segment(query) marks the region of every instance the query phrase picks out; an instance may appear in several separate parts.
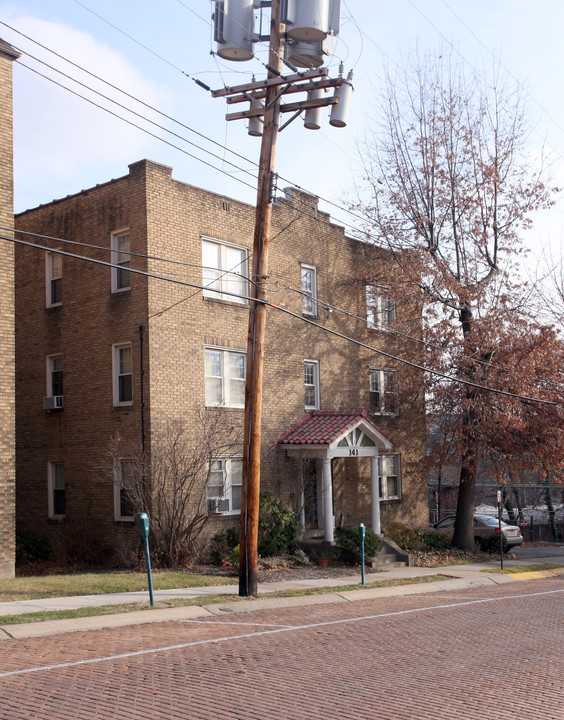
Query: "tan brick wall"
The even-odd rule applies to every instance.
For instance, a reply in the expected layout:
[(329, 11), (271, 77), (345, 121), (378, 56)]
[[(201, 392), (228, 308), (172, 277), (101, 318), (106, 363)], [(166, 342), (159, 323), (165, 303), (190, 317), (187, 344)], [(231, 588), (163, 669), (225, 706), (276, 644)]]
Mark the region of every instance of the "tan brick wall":
[[(13, 577), (15, 561), (15, 435), (14, 414), (15, 410), (14, 387), (14, 246), (10, 241), (0, 240), (0, 294), (2, 301), (0, 308), (0, 577)], [(0, 224), (5, 228), (13, 228), (13, 115), (12, 92), (12, 62), (18, 55), (0, 40)], [(0, 234), (12, 236), (10, 232), (3, 229)]]
[[(63, 305), (45, 310), (45, 262), (43, 252), (22, 249), (17, 257), (18, 287), (18, 524), (24, 529), (54, 536), (62, 529), (47, 522), (46, 462), (65, 457), (68, 503), (64, 532), (78, 521), (104, 529), (102, 534), (115, 540), (111, 488), (95, 481), (93, 468), (112, 434), (118, 430), (133, 442), (139, 437), (140, 419), (138, 395), (131, 410), (111, 406), (111, 343), (132, 341), (134, 359), (134, 389), (138, 393), (138, 322), (145, 323), (145, 410), (148, 438), (151, 428), (170, 418), (193, 422), (194, 410), (204, 406), (204, 346), (209, 345), (246, 350), (248, 306), (205, 298), (197, 288), (133, 276), (131, 291), (118, 298), (109, 293), (109, 270), (64, 258)], [(171, 168), (147, 161), (134, 163), (126, 177), (19, 216), (17, 227), (108, 247), (110, 230), (130, 227), (132, 250), (150, 255), (147, 265), (151, 272), (198, 285), (202, 280), (202, 235), (252, 248), (255, 208), (172, 179)], [(278, 447), (278, 436), (304, 416), (303, 360), (319, 360), (322, 411), (369, 408), (368, 368), (396, 366), (394, 362), (378, 360), (373, 352), (346, 342), (274, 309), (268, 309), (264, 378), (261, 487), (298, 503), (297, 464)], [(370, 266), (390, 262), (386, 252), (351, 239), (323, 213), (317, 212), (314, 198), (296, 192), (274, 207), (270, 249), (269, 296), (272, 302), (302, 315), (301, 295), (287, 288), (301, 289), (301, 263), (317, 266), (318, 299), (350, 311), (351, 316), (319, 308), (319, 323), (400, 356), (406, 352), (396, 338), (367, 328), (363, 275)], [(400, 518), (412, 525), (427, 525), (427, 507), (423, 397), (419, 397), (396, 417), (373, 418), (383, 431), (393, 439), (402, 457), (403, 500), (382, 503), (382, 524)], [(343, 514), (347, 523), (370, 522), (370, 471), (368, 462), (354, 460), (333, 461), (336, 518)], [(41, 404), (45, 389), (45, 355), (63, 352), (65, 365), (65, 410), (46, 413)], [(244, 410), (224, 409), (232, 424), (242, 432)], [(237, 519), (215, 517), (209, 532)], [(405, 368), (398, 366), (400, 384)]]
[[(146, 278), (131, 274), (131, 290), (111, 294), (110, 268), (64, 256), (62, 275), (62, 305), (46, 308), (45, 281), (45, 251), (18, 246), (16, 256), (17, 296), (16, 300), (17, 338), (16, 350), (17, 388), (17, 526), (24, 532), (49, 538), (56, 545), (62, 538), (70, 549), (84, 550), (85, 539), (96, 537), (96, 551), (107, 555), (116, 535), (124, 529), (114, 524), (113, 485), (100, 468), (107, 462), (106, 454), (112, 438), (118, 434), (131, 443), (140, 442), (139, 324), (147, 317)], [(145, 191), (143, 177), (134, 183), (124, 178), (16, 217), (17, 228), (105, 248), (97, 249), (55, 243), (56, 247), (106, 262), (110, 260), (110, 233), (129, 227), (132, 252), (146, 254)], [(133, 401), (132, 406), (114, 407), (112, 391), (112, 345), (132, 343)], [(65, 467), (66, 518), (63, 522), (48, 519), (47, 462), (63, 462)], [(46, 394), (46, 357), (55, 354), (63, 355), (64, 379), (64, 410), (43, 410), (43, 399)], [(142, 259), (133, 263), (137, 267), (146, 265)]]

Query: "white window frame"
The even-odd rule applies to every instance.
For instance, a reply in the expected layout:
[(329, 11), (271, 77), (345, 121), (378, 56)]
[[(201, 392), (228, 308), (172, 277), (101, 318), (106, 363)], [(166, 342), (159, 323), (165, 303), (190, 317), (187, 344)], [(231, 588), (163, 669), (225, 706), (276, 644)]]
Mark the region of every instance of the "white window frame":
[[(388, 368), (376, 368), (370, 367), (369, 372), (370, 406), (370, 412), (375, 415), (391, 415), (395, 416), (399, 415), (397, 370)], [(378, 393), (379, 397), (379, 403), (377, 408), (372, 403), (372, 393)], [(374, 379), (377, 383), (377, 390), (374, 386)], [(393, 379), (390, 385), (390, 378), (394, 378)]]
[[(111, 233), (111, 290), (112, 294), (123, 292), (131, 289), (131, 278), (130, 267), (131, 259), (130, 232), (128, 228)], [(126, 253), (120, 249), (120, 242), (127, 236), (129, 249)], [(127, 284), (120, 282), (123, 273), (127, 273)]]
[[(45, 258), (46, 268), (45, 281), (46, 303), (46, 308), (62, 306), (62, 282), (63, 266), (62, 268), (63, 256), (57, 253), (47, 252)], [(53, 301), (53, 292), (56, 287), (59, 281), (60, 288), (61, 300), (57, 301)], [(55, 268), (55, 263), (60, 264), (59, 268)]]
[[(306, 410), (320, 410), (320, 384), (319, 361), (310, 359), (304, 359), (304, 404)], [(306, 404), (305, 399), (305, 387), (314, 387), (315, 403), (314, 405)], [(311, 365), (313, 369), (313, 383), (306, 383), (306, 365)]]
[[(400, 500), (402, 496), (401, 458), (401, 453), (385, 453), (378, 456), (379, 495), (382, 501), (391, 500)], [(383, 475), (383, 466), (386, 470), (386, 459), (390, 458), (394, 458), (395, 467), (393, 469), (395, 470), (395, 474), (389, 474)], [(392, 494), (388, 493), (388, 486), (387, 479), (390, 477), (397, 477), (397, 494)]]
[[(302, 313), (305, 315), (317, 316), (317, 268), (314, 266), (301, 263), (301, 281), (302, 303)], [(307, 283), (307, 274), (311, 273), (311, 283)], [(311, 288), (307, 288), (308, 284), (311, 284)]]
[[(239, 304), (248, 304), (248, 248), (243, 246), (218, 240), (207, 236), (202, 236), (202, 271), (203, 297)], [(204, 259), (204, 248), (205, 244), (217, 246), (219, 254), (219, 267), (205, 266)], [(233, 267), (228, 267), (227, 253), (229, 249), (237, 251), (242, 255), (242, 261)], [(233, 288), (229, 286), (234, 282), (241, 287), (237, 294), (225, 294), (228, 292), (233, 293)]]
[[(246, 379), (246, 352), (237, 349), (209, 346), (204, 346), (205, 405), (209, 407), (219, 407), (244, 408), (244, 391)], [(244, 371), (243, 378), (230, 378), (230, 371), (231, 367), (230, 360), (231, 355), (235, 355), (243, 358)], [(207, 374), (208, 365), (207, 360), (207, 353), (217, 353), (219, 356), (220, 374)], [(208, 390), (208, 386), (212, 380), (216, 380), (219, 378), (221, 382), (221, 399), (216, 402), (212, 399), (212, 394)], [(231, 387), (232, 381), (242, 381), (242, 385), (243, 393), (242, 402), (237, 402), (232, 398)]]
[[(46, 398), (59, 398), (54, 403), (53, 407), (61, 408), (63, 407), (64, 387), (64, 369), (63, 354), (58, 354), (54, 355), (46, 356)], [(62, 392), (54, 394), (53, 372), (62, 372)], [(61, 362), (61, 368), (58, 370), (55, 369), (55, 364), (59, 359)]]
[[(210, 464), (208, 464), (208, 478), (206, 486), (206, 494), (207, 510), (208, 514), (223, 515), (235, 515), (240, 513), (241, 509), (241, 496), (239, 490), (238, 497), (236, 504), (240, 506), (233, 508), (233, 487), (242, 488), (242, 466), (243, 460), (242, 456), (217, 456), (212, 458)], [(234, 485), (232, 481), (233, 477), (233, 471), (235, 462), (239, 465), (240, 470), (239, 475), (241, 482)], [(222, 483), (220, 487), (216, 477), (214, 477), (214, 482), (211, 484), (212, 477), (212, 473), (222, 473)], [(217, 464), (221, 467), (212, 468), (213, 464)], [(217, 491), (221, 488), (221, 493)]]
[(396, 318), (396, 305), (391, 293), (391, 288), (387, 286), (370, 285), (366, 284), (366, 309), (367, 325), (369, 329), (385, 328), (395, 324)]
[(131, 460), (127, 458), (117, 460), (114, 470), (114, 518), (116, 522), (134, 522), (134, 514), (122, 515), (121, 511), (122, 505), (122, 492), (128, 492), (122, 488), (123, 467), (124, 463), (128, 463), (132, 466), (133, 465)]
[[(120, 344), (112, 345), (112, 364), (113, 406), (131, 406), (133, 403), (133, 396), (132, 347), (131, 343), (124, 343)], [(120, 378), (128, 375), (131, 377), (131, 400), (120, 400)], [(129, 348), (131, 361), (131, 371), (128, 373), (121, 372), (121, 351)]]
[[(61, 462), (48, 462), (47, 474), (48, 480), (48, 517), (54, 519), (63, 519), (66, 515), (66, 488), (64, 468), (64, 464)], [(65, 505), (65, 513), (55, 513), (55, 490), (63, 490), (63, 497)], [(61, 481), (61, 477), (56, 468), (62, 468), (62, 487), (60, 487)]]

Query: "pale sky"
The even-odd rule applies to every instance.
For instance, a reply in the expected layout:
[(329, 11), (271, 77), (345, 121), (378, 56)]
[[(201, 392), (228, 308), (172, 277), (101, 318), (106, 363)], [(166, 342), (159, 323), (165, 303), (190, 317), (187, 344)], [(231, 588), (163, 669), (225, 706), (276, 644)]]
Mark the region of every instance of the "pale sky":
[[(214, 89), (264, 78), (266, 71), (259, 60), (266, 60), (266, 45), (258, 46), (257, 59), (243, 63), (229, 63), (209, 54), (215, 48), (211, 26), (212, 2), (206, 0), (49, 0), (0, 1), (0, 20), (31, 39), (0, 24), (0, 36), (24, 53), (14, 66), (15, 206), (16, 213), (126, 174), (129, 164), (145, 157), (172, 166), (174, 178), (254, 204), (257, 186), (252, 174), (258, 159), (260, 140), (248, 137), (244, 121), (225, 122), (226, 103), (197, 86), (191, 78), (196, 77)], [(386, 64), (393, 66), (416, 45), (425, 50), (450, 44), (456, 56), (475, 69), (491, 65), (494, 57), (527, 92), (533, 153), (544, 145), (550, 154), (555, 184), (564, 186), (564, 109), (562, 94), (564, 0), (369, 0), (342, 0), (341, 30), (334, 57), (329, 61), (330, 75), (336, 77), (341, 59), (347, 71), (354, 69), (354, 88), (347, 128), (331, 128), (327, 117), (320, 131), (305, 130), (300, 118), (279, 135), (276, 168), (280, 176), (279, 189), (292, 183), (322, 197), (321, 206), (342, 224), (355, 222), (344, 210), (322, 203), (324, 198), (340, 206), (353, 190), (353, 180), (360, 167), (356, 156), (374, 110), (373, 91)], [(538, 255), (540, 247), (549, 242), (559, 252), (564, 221), (564, 192), (553, 209), (543, 213), (529, 239)], [(189, 127), (182, 127), (111, 89), (34, 44), (34, 40)], [(23, 67), (24, 63), (172, 143), (172, 148)], [(143, 115), (138, 118), (35, 61), (33, 55)], [(177, 138), (147, 123), (146, 117), (182, 136)], [(195, 155), (218, 169), (213, 169), (189, 155)], [(238, 152), (239, 156), (228, 154), (222, 146)]]

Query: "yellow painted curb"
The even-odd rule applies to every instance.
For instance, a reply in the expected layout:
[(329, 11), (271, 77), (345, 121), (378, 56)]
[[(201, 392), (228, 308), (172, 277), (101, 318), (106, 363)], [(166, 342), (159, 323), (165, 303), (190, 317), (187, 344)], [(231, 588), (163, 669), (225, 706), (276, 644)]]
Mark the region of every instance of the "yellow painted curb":
[(556, 568), (540, 571), (528, 571), (516, 573), (510, 573), (509, 575), (513, 577), (517, 580), (521, 580), (542, 579), (564, 575), (564, 568)]

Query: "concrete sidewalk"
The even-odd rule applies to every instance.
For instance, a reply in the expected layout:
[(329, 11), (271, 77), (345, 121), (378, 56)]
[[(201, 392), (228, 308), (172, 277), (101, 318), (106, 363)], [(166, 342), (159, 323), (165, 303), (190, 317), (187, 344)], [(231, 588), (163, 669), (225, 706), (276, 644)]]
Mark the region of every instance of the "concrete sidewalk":
[[(225, 600), (220, 603), (206, 603), (206, 597), (217, 595), (238, 595), (238, 585), (224, 585), (154, 591), (155, 607), (121, 614), (0, 626), (0, 639), (32, 637), (50, 634), (97, 629), (235, 613), (271, 608), (340, 602), (413, 594), (423, 594), (514, 582), (520, 579), (520, 575), (515, 576), (482, 572), (487, 569), (499, 567), (499, 560), (483, 563), (433, 568), (405, 567), (366, 575), (366, 583), (421, 577), (437, 574), (444, 575), (446, 579), (430, 583), (376, 588), (362, 588), (360, 575), (266, 583), (259, 584), (259, 598)], [(27, 613), (137, 603), (149, 606), (148, 591), (140, 592), (26, 600), (0, 603), (0, 615), (18, 615)], [(503, 561), (505, 566), (564, 563), (564, 545), (558, 552), (548, 554), (514, 553), (519, 559)], [(356, 585), (356, 589), (293, 597), (271, 598), (263, 595), (280, 591), (338, 587)], [(166, 608), (158, 605), (174, 598), (202, 600), (201, 604), (186, 607)], [(545, 572), (524, 574), (545, 577)], [(560, 571), (549, 574), (564, 574), (564, 568)]]

